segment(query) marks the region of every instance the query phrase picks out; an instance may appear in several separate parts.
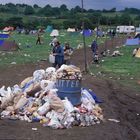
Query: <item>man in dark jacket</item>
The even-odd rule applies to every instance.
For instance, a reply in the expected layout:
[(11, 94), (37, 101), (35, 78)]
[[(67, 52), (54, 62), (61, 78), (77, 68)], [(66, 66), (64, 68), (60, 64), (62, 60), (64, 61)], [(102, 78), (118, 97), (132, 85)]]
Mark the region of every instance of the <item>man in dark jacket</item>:
[(96, 41), (94, 40), (91, 45), (91, 49), (93, 53), (93, 57), (94, 57), (98, 49), (98, 46)]
[(62, 47), (58, 41), (54, 43), (56, 44), (55, 45), (53, 49), (53, 54), (55, 57), (55, 62), (53, 66), (55, 67), (59, 66), (57, 67), (61, 67), (61, 66), (64, 62), (64, 51)]

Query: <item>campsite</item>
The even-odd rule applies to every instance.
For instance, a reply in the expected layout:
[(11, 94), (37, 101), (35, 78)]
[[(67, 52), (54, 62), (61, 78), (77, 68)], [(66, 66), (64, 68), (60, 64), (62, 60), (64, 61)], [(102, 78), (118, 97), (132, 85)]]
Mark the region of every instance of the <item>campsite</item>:
[[(140, 79), (140, 37), (138, 31), (139, 27), (136, 28), (135, 32), (125, 32), (124, 28), (119, 32), (114, 35), (110, 31), (115, 29), (117, 33), (118, 24), (116, 25), (99, 25), (99, 21), (94, 25), (96, 27), (83, 30), (68, 26), (68, 21), (66, 28), (58, 26), (63, 19), (57, 20), (55, 25), (47, 23), (45, 27), (39, 28), (35, 27), (31, 29), (29, 24), (29, 29), (25, 28), (16, 28), (11, 25), (1, 28), (0, 37), (0, 106), (1, 104), (0, 113), (0, 140), (37, 140), (41, 139), (60, 140), (64, 139), (69, 140), (103, 140), (140, 140)], [(94, 106), (97, 110), (94, 115), (99, 117), (99, 121), (94, 120), (93, 124), (81, 124), (75, 125), (68, 120), (64, 123), (63, 116), (70, 117), (63, 113), (68, 109), (62, 104), (62, 98), (58, 99), (59, 104), (56, 101), (53, 110), (51, 107), (45, 113), (40, 115), (38, 109), (48, 102), (48, 98), (39, 100), (38, 94), (43, 93), (44, 97), (50, 96), (48, 92), (55, 89), (42, 82), (51, 82), (56, 80), (55, 86), (57, 85), (59, 95), (60, 85), (67, 94), (67, 90), (71, 90), (68, 83), (66, 85), (63, 83), (58, 84), (58, 79), (62, 82), (63, 80), (70, 81), (71, 86), (81, 91), (80, 99), (82, 100), (84, 97), (81, 89), (88, 89), (94, 93)], [(52, 40), (55, 35), (64, 48), (65, 43), (69, 43), (73, 50), (73, 52), (70, 59), (71, 65), (66, 65), (56, 69), (49, 80), (45, 77), (42, 78), (41, 72), (47, 74), (47, 69), (53, 69), (49, 59), (49, 55), (52, 54)], [(8, 96), (13, 99), (12, 95), (18, 92), (21, 94), (20, 99), (25, 99), (25, 94), (27, 100), (33, 103), (34, 106), (28, 110), (28, 102), (16, 110), (14, 107), (15, 100), (6, 102), (6, 107), (2, 107), (2, 103)], [(87, 116), (92, 114), (90, 108), (90, 101), (83, 108), (84, 101), (80, 101), (81, 107), (78, 102), (75, 106), (72, 99), (68, 98), (70, 100), (73, 107), (75, 109), (71, 114), (79, 109), (81, 114)], [(91, 48), (91, 45), (96, 39), (98, 45), (99, 63), (94, 62), (93, 55)], [(54, 111), (58, 113), (58, 120), (52, 115), (53, 120), (52, 124), (48, 125), (51, 121), (51, 117), (48, 123), (47, 116)], [(65, 67), (69, 70), (75, 69), (74, 76), (71, 70), (70, 75), (65, 75), (66, 71)], [(86, 50), (86, 56), (87, 72), (85, 68), (85, 48)], [(34, 81), (40, 86), (39, 89), (34, 87)], [(75, 95), (74, 98), (78, 98), (79, 93), (75, 91)], [(40, 44), (35, 43), (40, 36)], [(28, 93), (29, 87), (35, 89)], [(41, 8), (37, 7), (40, 15), (41, 11)], [(75, 79), (72, 77), (77, 78), (78, 82), (74, 83)], [(24, 20), (30, 17), (23, 16)], [(99, 101), (98, 105), (96, 107), (96, 100)], [(56, 18), (52, 17), (52, 21), (54, 22)], [(19, 11), (22, 12), (24, 5)], [(110, 13), (106, 12), (104, 14), (110, 15)], [(57, 126), (59, 122), (63, 125)], [(51, 89), (48, 90), (44, 89), (47, 87)], [(137, 51), (133, 55), (135, 48)], [(125, 27), (129, 28), (128, 23)], [(53, 77), (57, 76), (57, 80)], [(50, 105), (53, 101), (49, 101)], [(37, 104), (41, 104), (38, 108)], [(34, 113), (38, 114), (35, 117)], [(85, 120), (88, 121), (85, 116)]]

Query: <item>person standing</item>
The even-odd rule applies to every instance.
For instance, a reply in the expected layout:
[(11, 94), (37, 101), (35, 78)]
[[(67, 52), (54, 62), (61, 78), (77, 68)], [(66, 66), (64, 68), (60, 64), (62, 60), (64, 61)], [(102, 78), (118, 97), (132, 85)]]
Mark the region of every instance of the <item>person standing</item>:
[(65, 64), (69, 65), (70, 63), (71, 56), (73, 52), (73, 50), (70, 46), (69, 43), (65, 43), (64, 50), (64, 64)]
[(55, 64), (54, 62), (53, 67), (55, 67), (56, 69), (57, 65), (59, 69), (64, 62), (64, 52), (63, 48), (58, 40), (56, 43), (55, 41), (55, 44), (53, 48), (53, 52), (52, 52), (55, 57)]
[(93, 58), (94, 58), (96, 53), (98, 50), (98, 46), (96, 41), (94, 40), (91, 45), (91, 49), (93, 53)]
[(57, 40), (56, 36), (53, 36), (53, 38), (50, 44), (53, 48), (55, 46), (55, 42), (58, 42), (58, 38)]
[(41, 45), (41, 37), (39, 33), (37, 33), (37, 37), (36, 46), (37, 44)]

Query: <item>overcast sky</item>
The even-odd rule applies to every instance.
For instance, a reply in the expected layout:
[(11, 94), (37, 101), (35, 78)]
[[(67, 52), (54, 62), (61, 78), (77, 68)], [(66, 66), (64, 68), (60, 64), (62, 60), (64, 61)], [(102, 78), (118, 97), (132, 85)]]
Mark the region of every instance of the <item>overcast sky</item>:
[[(140, 10), (140, 0), (83, 0), (84, 2), (84, 8), (87, 9), (110, 9), (115, 7), (116, 8), (119, 10), (124, 8), (126, 7), (139, 8)], [(23, 3), (31, 5), (37, 4), (42, 7), (48, 4), (50, 4), (52, 6), (59, 6), (63, 4), (66, 4), (68, 8), (70, 8), (74, 7), (78, 5), (81, 6), (81, 0), (0, 0), (0, 3), (3, 4), (11, 2), (14, 3)]]

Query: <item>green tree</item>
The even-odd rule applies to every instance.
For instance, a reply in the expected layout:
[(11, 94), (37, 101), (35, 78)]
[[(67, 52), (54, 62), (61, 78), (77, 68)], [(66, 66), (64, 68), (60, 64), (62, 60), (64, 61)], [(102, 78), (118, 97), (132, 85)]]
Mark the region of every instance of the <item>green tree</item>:
[(23, 24), (22, 17), (11, 17), (13, 18), (9, 18), (5, 23), (5, 26), (12, 26), (16, 27), (19, 26), (19, 27), (23, 26)]
[(1, 17), (0, 19), (0, 30), (2, 30), (5, 26), (5, 22)]
[(108, 11), (112, 12), (116, 12), (116, 8), (113, 8)]
[(36, 8), (41, 8), (36, 4), (35, 5), (34, 3), (33, 8), (38, 9)]
[(31, 15), (35, 13), (35, 12), (32, 6), (27, 6), (24, 11), (24, 14), (27, 15)]
[(82, 10), (80, 6), (76, 6), (76, 7), (71, 9), (71, 12), (78, 13), (76, 12), (81, 12)]
[(129, 25), (132, 21), (132, 20), (129, 14), (125, 13), (121, 15), (120, 20), (120, 24), (125, 25)]
[(68, 9), (66, 5), (64, 4), (60, 6), (60, 10), (63, 12), (64, 11), (68, 11)]
[(67, 20), (63, 22), (63, 26), (65, 29), (70, 28), (74, 28), (77, 24), (77, 20), (73, 19), (69, 20)]

